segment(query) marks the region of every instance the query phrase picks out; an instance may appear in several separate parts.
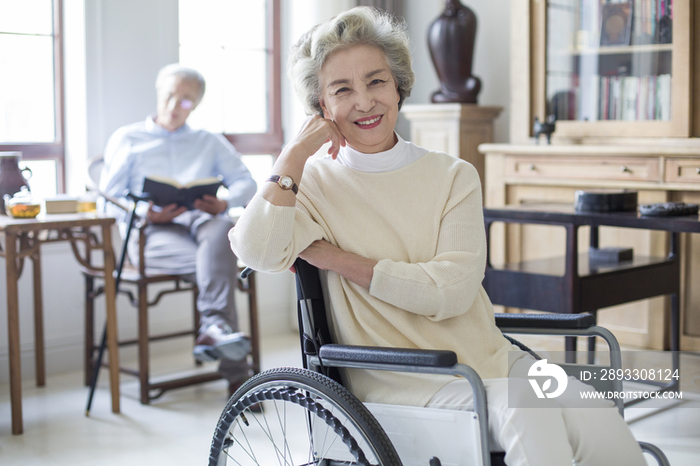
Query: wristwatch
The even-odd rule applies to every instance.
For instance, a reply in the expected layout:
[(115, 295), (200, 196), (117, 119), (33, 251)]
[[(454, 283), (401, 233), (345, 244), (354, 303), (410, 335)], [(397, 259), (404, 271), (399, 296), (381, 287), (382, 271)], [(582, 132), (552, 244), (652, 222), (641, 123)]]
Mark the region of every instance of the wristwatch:
[(294, 194), (298, 194), (298, 187), (291, 177), (286, 175), (274, 175), (269, 178), (265, 181), (275, 182), (284, 190), (289, 190), (291, 189)]

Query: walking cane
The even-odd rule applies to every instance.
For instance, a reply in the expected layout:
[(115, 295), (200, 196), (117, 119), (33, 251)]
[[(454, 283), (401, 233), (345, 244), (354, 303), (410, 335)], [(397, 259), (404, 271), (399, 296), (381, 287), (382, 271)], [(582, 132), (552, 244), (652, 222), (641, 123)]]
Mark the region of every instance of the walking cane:
[[(128, 224), (123, 244), (120, 258), (115, 277), (115, 299), (118, 294), (122, 270), (127, 254), (128, 243), (129, 239), (136, 215), (136, 206), (139, 201), (143, 201), (150, 200), (150, 195), (144, 192), (141, 196), (137, 196), (131, 193), (127, 193), (127, 197), (134, 202), (131, 212), (129, 213)], [(106, 323), (103, 331), (98, 354), (92, 369), (92, 377), (85, 415), (89, 416), (90, 410), (96, 387), (104, 353), (106, 347), (107, 331)]]

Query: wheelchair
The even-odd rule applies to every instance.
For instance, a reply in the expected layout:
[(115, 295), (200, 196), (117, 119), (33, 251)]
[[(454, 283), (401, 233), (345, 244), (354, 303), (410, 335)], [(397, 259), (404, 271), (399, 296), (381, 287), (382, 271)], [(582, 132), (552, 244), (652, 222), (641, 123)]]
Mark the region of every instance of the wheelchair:
[[(374, 465), (391, 466), (504, 465), (504, 452), (491, 452), (489, 445), (486, 394), (482, 381), (473, 369), (458, 362), (453, 351), (348, 346), (332, 343), (326, 315), (323, 292), (318, 269), (301, 260), (296, 260), (297, 305), (303, 364), (304, 368), (278, 368), (263, 372), (246, 381), (230, 398), (219, 419), (210, 447), (209, 466), (273, 464), (288, 465)], [(463, 411), (362, 403), (341, 384), (338, 368), (351, 368), (458, 375), (468, 379), (474, 393), (474, 411)], [(611, 332), (595, 325), (595, 317), (587, 314), (552, 314), (546, 315), (496, 314), (496, 323), (504, 334), (520, 333), (571, 336), (598, 336), (606, 341), (610, 349), (610, 368), (621, 368), (620, 347)], [(642, 451), (653, 456), (660, 466), (670, 465), (663, 452), (653, 445), (639, 441)], [(578, 375), (582, 368), (591, 366), (568, 363), (559, 365), (570, 375)], [(614, 381), (612, 387), (597, 382), (596, 390), (622, 390), (621, 381)], [(539, 359), (530, 349), (507, 336), (515, 344)], [(618, 398), (615, 404), (623, 415), (622, 401)]]

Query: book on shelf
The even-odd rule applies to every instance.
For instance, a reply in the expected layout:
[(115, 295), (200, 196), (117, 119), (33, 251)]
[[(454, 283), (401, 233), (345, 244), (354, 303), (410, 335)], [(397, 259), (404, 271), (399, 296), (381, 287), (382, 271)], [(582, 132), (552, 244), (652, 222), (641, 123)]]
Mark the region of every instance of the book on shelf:
[(613, 76), (611, 79), (610, 107), (609, 111), (610, 119), (615, 120), (620, 120), (622, 116), (622, 76)]
[(579, 77), (580, 87), (577, 93), (577, 119), (584, 121), (595, 121), (599, 119), (599, 102), (601, 98), (599, 94), (600, 76), (596, 74), (592, 74)]
[(660, 95), (659, 101), (660, 107), (660, 120), (671, 120), (671, 75), (669, 74), (659, 75), (657, 80), (660, 84), (656, 87), (658, 87), (658, 91), (657, 91)]
[[(597, 109), (597, 120), (622, 120), (627, 121), (658, 120), (667, 121), (671, 119), (671, 85), (672, 79), (669, 73), (656, 76), (652, 75), (641, 76), (592, 76), (592, 80), (600, 83), (597, 91), (593, 84), (589, 90), (580, 92), (593, 101), (590, 106), (591, 115), (587, 116), (589, 121), (595, 120), (592, 114)], [(581, 105), (585, 105), (586, 101), (582, 98)]]
[(641, 79), (637, 77), (629, 76), (623, 78), (622, 87), (623, 91), (622, 102), (622, 110), (621, 119), (628, 121), (644, 120), (643, 116), (639, 110), (639, 105), (641, 101), (640, 87)]
[(167, 205), (174, 204), (187, 207), (188, 210), (192, 210), (194, 201), (202, 198), (206, 195), (216, 196), (218, 189), (222, 186), (222, 182), (219, 178), (213, 177), (205, 178), (192, 181), (183, 185), (172, 179), (166, 177), (156, 176), (145, 177), (142, 192), (150, 194), (151, 199), (156, 206), (162, 207)]

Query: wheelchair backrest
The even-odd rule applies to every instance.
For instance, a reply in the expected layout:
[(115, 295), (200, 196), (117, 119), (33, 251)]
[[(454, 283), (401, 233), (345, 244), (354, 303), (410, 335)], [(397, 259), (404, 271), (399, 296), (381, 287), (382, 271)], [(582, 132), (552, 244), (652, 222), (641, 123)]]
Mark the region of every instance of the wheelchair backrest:
[(331, 333), (329, 328), (323, 289), (318, 268), (298, 258), (295, 262), (296, 274), (297, 308), (302, 354), (302, 360), (305, 368), (320, 372), (338, 382), (342, 383), (337, 369), (320, 366), (312, 363), (312, 358), (318, 356), (318, 352), (321, 346), (328, 343), (332, 343)]

